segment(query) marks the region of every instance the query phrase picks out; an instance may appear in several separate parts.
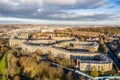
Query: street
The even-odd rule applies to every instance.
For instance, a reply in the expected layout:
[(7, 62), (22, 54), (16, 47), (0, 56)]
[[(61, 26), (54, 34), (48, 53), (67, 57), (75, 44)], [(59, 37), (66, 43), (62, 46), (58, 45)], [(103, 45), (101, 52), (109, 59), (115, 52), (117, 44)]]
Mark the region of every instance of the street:
[(119, 71), (120, 69), (120, 63), (116, 55), (115, 56), (115, 52), (112, 52), (109, 46), (107, 44), (107, 46), (109, 49), (108, 56), (112, 59), (114, 64)]

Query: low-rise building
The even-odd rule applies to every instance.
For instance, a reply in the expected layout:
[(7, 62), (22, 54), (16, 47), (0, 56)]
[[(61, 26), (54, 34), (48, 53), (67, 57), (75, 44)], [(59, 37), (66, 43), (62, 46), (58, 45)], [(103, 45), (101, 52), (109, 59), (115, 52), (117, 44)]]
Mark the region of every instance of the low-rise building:
[(17, 39), (13, 38), (15, 39), (9, 39), (9, 45), (12, 47), (17, 47), (21, 48), (23, 43), (23, 42), (27, 41), (23, 39)]
[(80, 51), (70, 51), (62, 48), (55, 45), (46, 45), (40, 44), (36, 45), (35, 43), (35, 45), (31, 43), (27, 42), (29, 43), (25, 43), (22, 45), (22, 49), (26, 51), (31, 52), (31, 53), (37, 51), (35, 50), (40, 50), (44, 53), (46, 53), (44, 54), (50, 53), (55, 57), (67, 58), (68, 59), (77, 60), (77, 67), (81, 68), (79, 69), (85, 71), (90, 71), (92, 68), (93, 67), (95, 66), (98, 71), (102, 70), (106, 71), (110, 71), (112, 70), (113, 62), (111, 59), (104, 54), (99, 53), (95, 53)]
[[(80, 68), (80, 70), (86, 71), (90, 71), (92, 68), (93, 67), (95, 66), (97, 69), (99, 71), (103, 69), (105, 70), (103, 71), (111, 71), (112, 69), (112, 67), (113, 63), (111, 59), (104, 54), (96, 53), (94, 52), (98, 50), (99, 46), (100, 45), (96, 42), (82, 42), (77, 40), (76, 41), (74, 37), (51, 37), (51, 39), (32, 40), (26, 41), (25, 39), (15, 38), (9, 40), (11, 48), (12, 46), (17, 47), (21, 47), (23, 51), (29, 52), (32, 53), (38, 50), (42, 51), (45, 54), (51, 53), (54, 57), (58, 57), (70, 59), (75, 60), (77, 60), (76, 64), (77, 64), (76, 66)], [(89, 51), (87, 52), (81, 50), (77, 50), (76, 52), (76, 49), (85, 49)], [(73, 50), (68, 49), (68, 47), (72, 47)]]

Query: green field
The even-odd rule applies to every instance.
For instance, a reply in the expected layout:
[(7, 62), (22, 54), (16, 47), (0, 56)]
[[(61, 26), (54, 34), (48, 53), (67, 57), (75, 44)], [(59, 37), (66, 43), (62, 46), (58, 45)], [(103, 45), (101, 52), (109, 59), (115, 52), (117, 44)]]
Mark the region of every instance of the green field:
[(2, 77), (0, 77), (0, 80), (2, 80)]
[(9, 52), (7, 52), (7, 54), (6, 52), (0, 61), (0, 74), (3, 74), (6, 68), (6, 59)]

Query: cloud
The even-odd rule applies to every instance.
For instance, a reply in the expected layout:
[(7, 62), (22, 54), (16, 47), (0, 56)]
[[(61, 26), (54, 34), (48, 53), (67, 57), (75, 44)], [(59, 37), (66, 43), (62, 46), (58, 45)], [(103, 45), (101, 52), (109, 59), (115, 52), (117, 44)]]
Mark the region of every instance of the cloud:
[(23, 18), (34, 19), (38, 19), (55, 20), (73, 20), (80, 21), (85, 20), (83, 21), (87, 20), (85, 21), (92, 20), (107, 20), (112, 19), (110, 20), (114, 19), (113, 16), (113, 14), (105, 13), (106, 12), (99, 13), (101, 12), (88, 13), (90, 12), (82, 13), (72, 12), (69, 10), (76, 10), (80, 11), (82, 9), (99, 9), (101, 7), (106, 6), (106, 5), (108, 1), (109, 0), (0, 0), (0, 16), (5, 17), (10, 17)]
[(72, 20), (75, 21), (73, 20), (78, 21), (93, 21), (106, 20), (113, 20), (114, 19), (113, 14), (106, 13), (102, 12), (104, 13), (100, 12), (95, 12), (93, 13), (81, 13), (83, 14), (77, 13), (66, 13), (54, 14), (48, 15), (48, 17), (56, 20), (69, 20), (67, 21)]
[(120, 12), (120, 10), (112, 10), (112, 12)]
[(14, 9), (14, 8), (21, 9), (26, 8), (24, 9), (29, 8), (32, 10), (34, 8), (41, 8), (50, 9), (55, 10), (53, 9), (59, 10), (57, 9), (64, 10), (79, 9), (85, 9), (98, 8), (107, 4), (105, 3), (109, 0), (0, 0), (0, 2), (1, 8), (5, 8)]
[(103, 6), (107, 4), (105, 3), (109, 0), (45, 0), (42, 2), (51, 8), (54, 8), (52, 7), (59, 9), (66, 9), (64, 10), (69, 9), (87, 9), (98, 8)]

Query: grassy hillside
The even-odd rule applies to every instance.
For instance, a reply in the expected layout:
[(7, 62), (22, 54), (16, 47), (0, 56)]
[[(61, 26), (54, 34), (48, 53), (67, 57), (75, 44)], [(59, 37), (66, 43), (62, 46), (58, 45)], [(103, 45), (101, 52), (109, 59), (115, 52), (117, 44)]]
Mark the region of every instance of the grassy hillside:
[(0, 61), (0, 74), (3, 74), (4, 70), (5, 72), (6, 66), (6, 59), (9, 52), (8, 52), (6, 53), (5, 53), (3, 57)]

